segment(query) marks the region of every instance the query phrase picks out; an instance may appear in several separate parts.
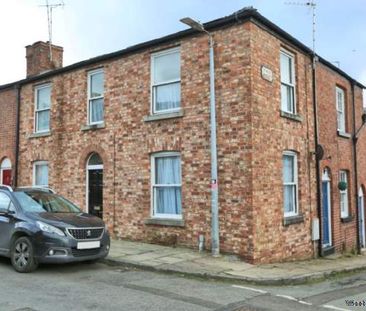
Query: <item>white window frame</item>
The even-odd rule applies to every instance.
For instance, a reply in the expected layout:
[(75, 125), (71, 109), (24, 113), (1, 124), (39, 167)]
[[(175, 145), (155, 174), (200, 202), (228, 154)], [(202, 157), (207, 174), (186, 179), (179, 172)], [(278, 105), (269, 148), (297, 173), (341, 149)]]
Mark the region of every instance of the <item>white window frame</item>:
[[(348, 190), (348, 178), (349, 178), (347, 170), (340, 170), (339, 173), (339, 181), (345, 181), (347, 184), (347, 189), (345, 190), (340, 190), (340, 206), (341, 218), (345, 218), (349, 217), (349, 209)], [(345, 208), (343, 209), (342, 210), (342, 205)], [(344, 201), (344, 202), (341, 201), (345, 200)]]
[[(336, 89), (336, 101), (337, 121), (337, 131), (339, 131), (341, 133), (345, 133), (346, 131), (346, 122), (345, 103), (345, 91), (341, 88), (337, 86)], [(341, 106), (341, 111), (339, 108), (339, 104), (338, 106), (339, 100), (339, 96), (340, 94), (342, 99)], [(339, 117), (339, 113), (340, 114), (342, 115), (342, 119), (340, 121)], [(341, 122), (341, 128), (339, 125)]]
[(50, 184), (44, 185), (40, 185), (36, 184), (36, 172), (37, 166), (40, 166), (47, 165), (48, 169), (48, 182), (49, 180), (49, 165), (48, 161), (37, 161), (33, 163), (33, 180), (32, 182), (33, 186), (46, 187), (50, 186), (48, 185)]
[[(171, 84), (179, 82), (181, 86), (181, 77), (178, 79), (169, 80), (162, 83), (156, 84), (154, 82), (155, 60), (155, 58), (166, 55), (177, 53), (179, 53), (179, 64), (181, 68), (181, 62), (180, 47), (174, 47), (176, 48), (172, 48), (151, 54), (151, 62), (150, 60), (151, 72), (150, 81), (151, 83), (150, 87), (151, 101), (151, 105), (150, 113), (153, 114), (162, 114), (167, 113), (176, 112), (181, 110), (181, 106), (176, 108), (162, 110), (156, 111), (156, 109), (155, 104), (156, 104), (154, 88), (158, 86), (163, 85)], [(180, 106), (181, 104), (181, 97), (180, 99)]]
[[(51, 123), (51, 113), (52, 93), (52, 87), (50, 83), (46, 84), (45, 84), (38, 86), (35, 87), (34, 102), (35, 106), (34, 113), (34, 133), (46, 133), (50, 131)], [(39, 109), (37, 108), (38, 102), (38, 91), (44, 88), (50, 88), (50, 103), (48, 108), (44, 109)], [(41, 112), (49, 110), (49, 125), (48, 129), (42, 130), (38, 130), (38, 113)]]
[[(88, 72), (87, 85), (87, 124), (90, 125), (102, 124), (104, 123), (105, 115), (105, 103), (104, 99), (105, 87), (105, 76), (103, 67), (98, 69), (92, 70)], [(103, 96), (91, 97), (91, 77), (96, 74), (101, 74), (99, 73), (103, 73)], [(103, 120), (95, 122), (91, 122), (92, 118), (91, 117), (91, 112), (92, 112), (90, 107), (93, 100), (97, 100), (99, 99), (103, 99)]]
[[(293, 169), (294, 171), (294, 182), (288, 183), (283, 182), (283, 201), (284, 199), (284, 190), (285, 186), (295, 186), (295, 189), (293, 195), (295, 195), (295, 207), (294, 205), (295, 210), (291, 212), (285, 212), (285, 209), (284, 212), (284, 217), (286, 217), (297, 216), (299, 212), (299, 208), (298, 185), (298, 168), (297, 157), (297, 153), (293, 151), (284, 151), (282, 155), (282, 177), (283, 175), (283, 168), (284, 170), (283, 161), (283, 157), (286, 156), (290, 156), (294, 158), (294, 162), (293, 160), (294, 165)], [(285, 201), (284, 201), (283, 205), (283, 209), (285, 207), (284, 205)]]
[[(155, 189), (157, 186), (155, 183), (155, 177), (156, 179), (155, 172), (156, 172), (155, 167), (155, 163), (157, 158), (168, 157), (178, 157), (180, 162), (180, 168), (181, 170), (181, 154), (178, 152), (159, 152), (161, 153), (156, 153), (151, 155), (151, 217), (153, 218), (166, 219), (177, 219), (181, 220), (183, 217), (183, 206), (181, 206), (181, 213), (180, 215), (174, 214), (164, 214), (156, 213), (156, 205), (157, 207), (156, 200)], [(181, 195), (182, 193), (182, 183), (178, 184), (168, 184), (170, 185), (159, 184), (158, 187), (180, 187), (181, 191)], [(182, 181), (182, 173), (180, 170), (181, 181)]]
[[(284, 49), (280, 49), (280, 73), (281, 91), (280, 89), (281, 97), (281, 110), (287, 113), (296, 115), (297, 113), (297, 108), (296, 101), (297, 103), (296, 96), (296, 76), (295, 59), (295, 55), (290, 52)], [(291, 80), (292, 78), (293, 83), (284, 82), (282, 81), (281, 62), (281, 54), (282, 54), (290, 58), (291, 62)], [(287, 108), (282, 106), (282, 85), (284, 85), (293, 89), (293, 104), (292, 102), (293, 111), (288, 111)]]

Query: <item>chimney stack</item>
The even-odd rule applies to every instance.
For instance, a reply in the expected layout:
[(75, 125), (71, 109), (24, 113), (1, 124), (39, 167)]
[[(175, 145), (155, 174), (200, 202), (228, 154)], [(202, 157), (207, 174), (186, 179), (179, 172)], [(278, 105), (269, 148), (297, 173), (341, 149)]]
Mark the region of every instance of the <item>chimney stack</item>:
[(38, 41), (31, 45), (26, 46), (27, 73), (27, 77), (34, 76), (54, 69), (61, 68), (63, 64), (63, 48), (55, 45), (51, 45), (52, 57), (52, 61), (51, 59), (49, 42)]

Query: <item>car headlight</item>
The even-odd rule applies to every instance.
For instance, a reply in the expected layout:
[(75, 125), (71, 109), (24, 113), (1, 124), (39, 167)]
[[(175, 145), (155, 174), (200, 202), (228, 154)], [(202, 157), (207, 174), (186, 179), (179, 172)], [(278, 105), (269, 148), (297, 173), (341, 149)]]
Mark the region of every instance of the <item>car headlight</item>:
[(40, 221), (37, 221), (37, 224), (40, 229), (45, 232), (56, 234), (60, 236), (65, 236), (65, 233), (61, 230), (51, 225), (44, 223)]

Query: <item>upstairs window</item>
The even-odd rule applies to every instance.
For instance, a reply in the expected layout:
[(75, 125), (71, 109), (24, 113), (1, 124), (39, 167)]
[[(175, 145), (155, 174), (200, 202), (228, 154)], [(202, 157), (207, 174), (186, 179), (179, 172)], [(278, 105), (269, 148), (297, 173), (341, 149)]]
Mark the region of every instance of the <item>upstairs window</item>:
[(281, 110), (288, 113), (296, 114), (295, 93), (295, 73), (294, 60), (294, 56), (287, 52), (281, 50), (280, 56), (281, 92)]
[(51, 95), (51, 85), (43, 85), (45, 86), (40, 86), (35, 89), (35, 133), (48, 132), (50, 129), (50, 117)]
[(35, 162), (33, 166), (33, 185), (36, 186), (41, 186), (48, 187), (48, 162), (44, 161), (37, 161), (39, 162)]
[(88, 73), (88, 123), (92, 125), (102, 123), (104, 122), (104, 74), (103, 70), (97, 70)]
[(152, 113), (167, 113), (177, 111), (180, 109), (181, 103), (181, 92), (180, 69), (180, 52), (179, 48), (176, 48), (153, 54), (151, 58), (151, 66), (152, 70), (151, 74), (152, 80)]
[(297, 156), (295, 152), (287, 151), (283, 153), (283, 184), (284, 206), (284, 217), (294, 216), (298, 214), (298, 183), (297, 160)]
[[(341, 218), (347, 218), (349, 215), (348, 196), (348, 187), (347, 185), (347, 189), (344, 190), (340, 190), (340, 202)], [(339, 180), (342, 182), (346, 182), (348, 186), (348, 174), (347, 171), (343, 170), (340, 171)]]
[(337, 130), (342, 133), (345, 133), (346, 131), (346, 126), (345, 107), (345, 95), (344, 90), (338, 87), (336, 87), (336, 99), (337, 119)]

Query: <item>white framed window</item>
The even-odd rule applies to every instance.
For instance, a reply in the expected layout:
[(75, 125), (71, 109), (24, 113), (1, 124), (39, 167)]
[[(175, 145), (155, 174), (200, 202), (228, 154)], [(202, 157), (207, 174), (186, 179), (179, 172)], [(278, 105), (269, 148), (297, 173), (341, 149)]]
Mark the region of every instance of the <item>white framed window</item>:
[(295, 65), (294, 56), (290, 53), (284, 50), (281, 50), (280, 55), (280, 64), (281, 86), (281, 110), (288, 113), (296, 114), (296, 105), (295, 82)]
[(48, 173), (49, 175), (48, 162), (46, 161), (38, 161), (33, 163), (33, 185), (36, 186), (41, 186), (48, 187)]
[(180, 219), (182, 218), (181, 187), (181, 162), (180, 153), (174, 152), (165, 152), (161, 153), (158, 153), (151, 156), (151, 188), (152, 198), (152, 217), (161, 218), (167, 218)]
[(283, 184), (284, 206), (284, 217), (294, 216), (298, 214), (298, 178), (297, 157), (297, 153), (290, 151), (285, 151), (282, 158), (283, 164)]
[(180, 48), (175, 48), (152, 54), (151, 57), (151, 83), (152, 105), (152, 114), (159, 113), (167, 113), (180, 110), (181, 102), (181, 89), (180, 66)]
[(337, 131), (345, 133), (346, 131), (346, 126), (345, 107), (345, 94), (344, 90), (338, 87), (336, 87), (336, 100), (337, 120)]
[[(349, 215), (348, 196), (348, 186), (346, 190), (340, 190), (340, 202), (341, 218), (347, 218)], [(339, 173), (339, 178), (340, 182), (346, 182), (348, 184), (348, 172), (344, 170), (341, 170)]]
[(50, 129), (50, 118), (51, 98), (51, 84), (43, 85), (35, 88), (35, 132), (37, 133), (48, 132)]
[(95, 124), (99, 124), (104, 122), (104, 71), (101, 69), (88, 72), (88, 124), (92, 125)]

